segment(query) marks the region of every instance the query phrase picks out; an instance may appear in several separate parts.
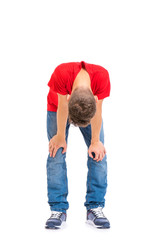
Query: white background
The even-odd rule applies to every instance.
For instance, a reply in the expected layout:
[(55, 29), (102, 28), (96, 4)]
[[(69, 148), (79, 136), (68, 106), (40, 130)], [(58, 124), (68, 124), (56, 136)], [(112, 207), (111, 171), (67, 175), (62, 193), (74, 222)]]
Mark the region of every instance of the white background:
[[(110, 1), (104, 0), (67, 0), (9, 1), (5, 0), (0, 2), (0, 104), (1, 115), (0, 134), (1, 140), (0, 165), (0, 217), (1, 239), (27, 239), (31, 238), (44, 239), (65, 239), (73, 236), (81, 238), (99, 239), (160, 239), (159, 229), (160, 203), (159, 191), (160, 131), (159, 123), (160, 119), (159, 109), (160, 73), (159, 69), (160, 63), (160, 28), (159, 1), (137, 0), (114, 0)], [(84, 205), (86, 189), (87, 164), (87, 150), (79, 129), (72, 126), (69, 133), (67, 159), (69, 190), (68, 200), (70, 205), (66, 227), (62, 230), (56, 231), (48, 230), (44, 228), (46, 220), (50, 217), (50, 210), (47, 201), (46, 161), (48, 153), (48, 143), (46, 131), (46, 110), (48, 89), (47, 84), (54, 69), (59, 63), (82, 60), (91, 63), (101, 65), (109, 71), (111, 83), (111, 96), (104, 100), (103, 111), (105, 138), (105, 145), (108, 157), (108, 187), (106, 197), (106, 205), (104, 212), (111, 223), (111, 228), (107, 230), (97, 230), (85, 224), (86, 212)]]

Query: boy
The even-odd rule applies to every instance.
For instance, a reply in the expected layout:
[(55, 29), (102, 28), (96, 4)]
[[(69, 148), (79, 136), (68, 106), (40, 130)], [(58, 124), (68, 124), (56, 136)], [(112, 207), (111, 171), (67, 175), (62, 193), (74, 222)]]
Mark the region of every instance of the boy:
[(67, 146), (68, 132), (71, 123), (72, 125), (78, 126), (83, 136), (88, 149), (88, 160), (87, 164), (88, 168), (86, 200), (84, 204), (87, 210), (87, 222), (92, 224), (96, 227), (101, 228), (109, 228), (110, 224), (108, 220), (103, 214), (102, 209), (105, 205), (105, 201), (104, 197), (106, 193), (107, 185), (107, 162), (106, 151), (104, 145), (104, 136), (102, 114), (102, 100), (110, 95), (110, 81), (108, 71), (101, 66), (80, 61), (82, 62), (75, 62), (63, 63), (56, 67), (48, 83), (50, 89), (47, 98), (47, 131), (49, 142), (49, 153), (47, 161), (47, 178), (48, 200), (51, 211), (51, 216), (46, 223), (46, 228), (59, 228), (66, 219), (66, 212), (69, 207), (67, 200), (68, 190), (67, 172), (65, 159)]

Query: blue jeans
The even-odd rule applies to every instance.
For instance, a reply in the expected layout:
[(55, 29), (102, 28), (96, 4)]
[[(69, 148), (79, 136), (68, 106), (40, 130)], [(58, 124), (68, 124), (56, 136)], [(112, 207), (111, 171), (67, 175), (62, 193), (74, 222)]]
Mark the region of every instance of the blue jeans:
[[(62, 154), (62, 149), (64, 148), (59, 148), (54, 158), (48, 154), (47, 165), (47, 182), (48, 198), (48, 202), (50, 206), (51, 211), (60, 211), (65, 212), (69, 208), (69, 204), (67, 200), (68, 190), (68, 184), (66, 163), (65, 158), (66, 160), (66, 153)], [(87, 187), (86, 200), (84, 206), (88, 209), (94, 208), (99, 206), (104, 208), (105, 202), (104, 198), (106, 193), (107, 185), (107, 156), (104, 157), (103, 160), (98, 162), (94, 160), (88, 154), (88, 159), (87, 164), (88, 168), (87, 183)], [(57, 133), (57, 112), (47, 111), (47, 129), (48, 141)], [(91, 125), (88, 125), (86, 128), (80, 127), (79, 128), (84, 138), (86, 144), (89, 149), (91, 142)], [(104, 145), (104, 143), (103, 119), (100, 134), (100, 140)], [(70, 125), (67, 118), (66, 131), (66, 143), (68, 138), (68, 133)]]

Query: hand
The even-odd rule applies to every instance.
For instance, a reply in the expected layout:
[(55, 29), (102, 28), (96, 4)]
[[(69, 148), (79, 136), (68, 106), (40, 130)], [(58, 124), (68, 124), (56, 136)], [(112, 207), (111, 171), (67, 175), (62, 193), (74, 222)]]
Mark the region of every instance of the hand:
[(50, 157), (55, 157), (57, 151), (61, 146), (63, 149), (62, 154), (66, 152), (67, 146), (65, 139), (62, 138), (58, 135), (56, 135), (50, 140), (49, 145), (49, 149)]
[[(104, 157), (106, 153), (105, 147), (104, 146), (102, 142), (100, 141), (96, 141), (98, 142), (91, 143), (91, 144), (88, 151), (90, 157), (97, 161), (98, 163), (98, 161), (102, 161), (102, 160)], [(93, 151), (95, 153), (95, 157), (93, 157), (93, 153), (92, 155)]]

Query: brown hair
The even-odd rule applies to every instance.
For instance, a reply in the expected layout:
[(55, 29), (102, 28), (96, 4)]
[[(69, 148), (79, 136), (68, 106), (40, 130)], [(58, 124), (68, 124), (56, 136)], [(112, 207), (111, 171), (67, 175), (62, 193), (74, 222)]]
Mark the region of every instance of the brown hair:
[(71, 95), (68, 105), (69, 123), (71, 123), (76, 126), (82, 127), (86, 127), (90, 123), (91, 117), (92, 119), (95, 114), (96, 110), (96, 101), (93, 94), (89, 88), (79, 87), (77, 87), (73, 92)]

